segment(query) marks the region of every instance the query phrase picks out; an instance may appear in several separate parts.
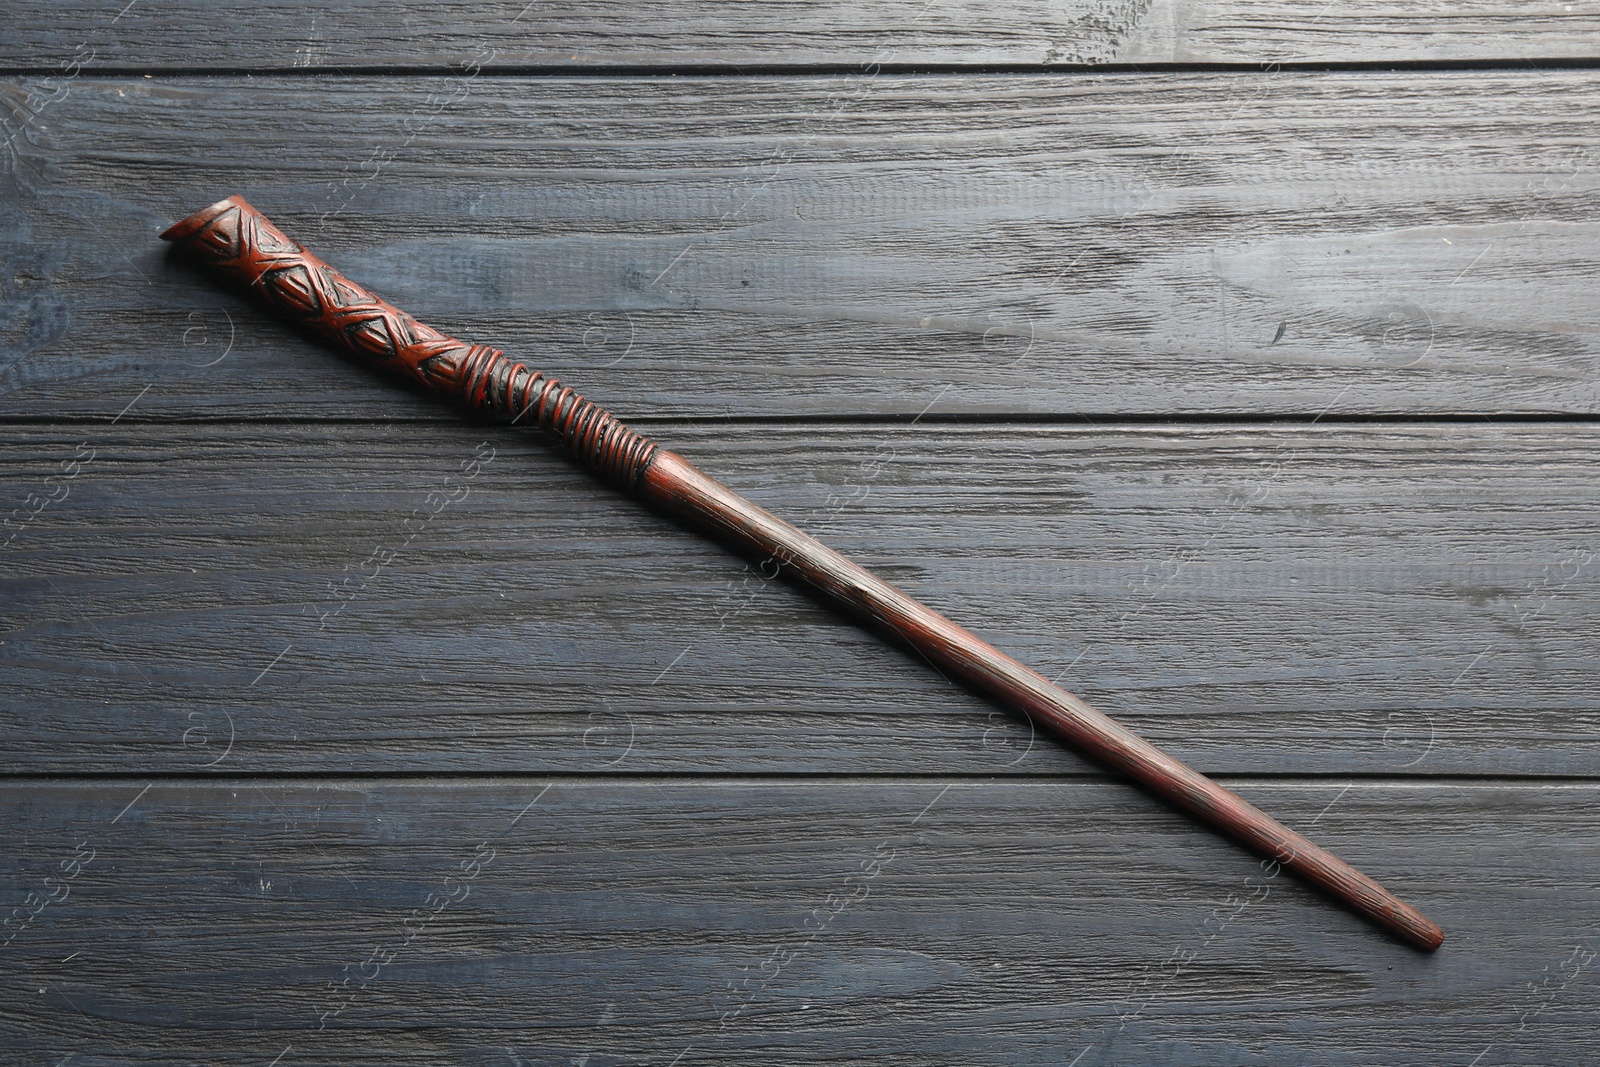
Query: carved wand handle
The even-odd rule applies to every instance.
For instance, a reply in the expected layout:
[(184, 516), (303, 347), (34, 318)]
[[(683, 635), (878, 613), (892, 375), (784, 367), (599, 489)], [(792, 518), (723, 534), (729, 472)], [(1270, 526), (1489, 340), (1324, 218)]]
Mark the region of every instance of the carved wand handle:
[(948, 619), (711, 478), (677, 455), (625, 426), (605, 409), (495, 348), (462, 342), (423, 325), (305, 251), (242, 198), (234, 195), (179, 222), (161, 235), (257, 292), (273, 308), (362, 359), (411, 377), (475, 409), (533, 423), (560, 440), (579, 461), (642, 498), (711, 528), (753, 552), (770, 558), (880, 626), (902, 637), (932, 661), (1049, 725), (1083, 750), (1333, 896), (1376, 924), (1423, 948), (1433, 950), (1444, 941), (1440, 927), (1355, 869)]

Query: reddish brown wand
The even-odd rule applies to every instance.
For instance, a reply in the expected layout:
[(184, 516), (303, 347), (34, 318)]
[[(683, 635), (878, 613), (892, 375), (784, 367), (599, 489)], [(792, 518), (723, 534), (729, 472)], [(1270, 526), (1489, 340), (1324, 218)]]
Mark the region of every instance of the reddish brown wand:
[(253, 289), (273, 307), (332, 343), (462, 401), (469, 408), (536, 423), (596, 472), (645, 499), (707, 526), (787, 569), (908, 642), (933, 662), (1049, 725), (1087, 752), (1354, 908), (1373, 922), (1428, 950), (1439, 947), (1444, 935), (1437, 925), (1355, 869), (959, 626), (625, 426), (605, 410), (562, 384), (486, 345), (463, 343), (421, 324), (305, 251), (246, 201), (235, 195), (180, 221), (161, 235)]

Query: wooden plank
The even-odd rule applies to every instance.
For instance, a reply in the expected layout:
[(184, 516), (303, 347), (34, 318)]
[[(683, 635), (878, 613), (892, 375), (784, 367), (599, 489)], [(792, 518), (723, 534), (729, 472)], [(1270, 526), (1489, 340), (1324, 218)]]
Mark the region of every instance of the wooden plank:
[[(6, 690), (4, 768), (14, 771), (740, 771), (1091, 773), (1093, 768), (902, 652), (803, 594), (590, 479), (536, 439), (482, 425), (118, 425), (6, 426), (0, 497), (17, 530), (0, 557), (0, 675)], [(1595, 425), (983, 426), (657, 425), (657, 438), (1206, 770), (1229, 772), (1595, 774), (1600, 771), (1593, 636), (1600, 618)]]
[(287, 11), (280, 5), (196, 1), (132, 6), (122, 0), (64, 3), (47, 0), (10, 0), (0, 42), (0, 63), (33, 67), (74, 61), (152, 69), (204, 66), (280, 70), (306, 67), (439, 66), (470, 62), (580, 69), (600, 65), (1076, 64), (1202, 62), (1226, 63), (1553, 59), (1595, 57), (1600, 15), (1592, 4), (1520, 4), (1499, 0), (1378, 5), (1347, 0), (1333, 3), (1179, 0), (882, 0), (872, 3), (740, 3), (733, 0), (584, 0), (556, 5), (500, 0), (472, 3), (352, 1)]
[(520, 778), (465, 784), (369, 780), (7, 783), (0, 871), (5, 906), (24, 910), (5, 949), (2, 1045), (28, 1062), (364, 1064), (747, 1063), (781, 1049), (782, 1063), (876, 1062), (1281, 1064), (1286, 1063), (1542, 1064), (1583, 1062), (1600, 1019), (1595, 980), (1600, 789), (1482, 782), (1237, 783), (1250, 798), (1291, 818), (1441, 920), (1450, 938), (1435, 956), (1408, 949), (1137, 793), (1105, 783), (932, 778), (906, 781), (700, 780), (581, 781)]
[(1592, 264), (1600, 254), (1592, 117), (1600, 107), (1600, 75), (1572, 71), (1445, 76), (1413, 73), (1031, 77), (415, 79), (81, 79), (16, 139), (0, 245), (8, 264), (0, 416), (112, 415), (149, 384), (143, 414), (414, 417), (438, 409), (375, 385), (170, 259), (155, 235), (166, 223), (227, 193), (242, 192), (311, 247), (425, 321), (523, 353), (628, 415), (915, 414), (924, 410), (995, 414), (1231, 412), (1595, 412), (1600, 385)]

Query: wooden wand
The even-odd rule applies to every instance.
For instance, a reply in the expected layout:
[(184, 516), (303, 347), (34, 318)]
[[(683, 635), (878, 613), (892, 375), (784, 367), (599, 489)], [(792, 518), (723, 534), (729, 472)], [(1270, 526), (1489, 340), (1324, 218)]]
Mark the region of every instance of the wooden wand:
[(1438, 948), (1444, 937), (1437, 925), (1363, 874), (971, 633), (700, 471), (688, 461), (625, 426), (609, 412), (553, 379), (485, 345), (463, 343), (418, 322), (305, 251), (241, 197), (233, 195), (187, 218), (160, 234), (259, 294), (268, 304), (331, 343), (464, 403), (468, 408), (535, 424), (561, 441), (573, 456), (624, 489), (724, 535), (745, 549), (772, 560), (868, 619), (903, 638), (929, 660), (1052, 727), (1076, 746), (1352, 907), (1372, 922), (1427, 950)]

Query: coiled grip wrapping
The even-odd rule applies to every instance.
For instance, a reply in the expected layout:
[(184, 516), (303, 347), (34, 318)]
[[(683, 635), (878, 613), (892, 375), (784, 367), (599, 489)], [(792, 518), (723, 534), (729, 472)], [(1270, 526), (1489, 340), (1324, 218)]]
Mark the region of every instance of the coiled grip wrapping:
[(516, 422), (526, 420), (561, 439), (572, 455), (626, 488), (636, 487), (658, 446), (618, 421), (611, 413), (548, 376), (508, 357), (498, 348), (462, 342), (421, 323), (349, 279), (297, 243), (237, 194), (214, 204), (169, 227), (160, 235), (259, 294), (272, 308), (361, 359), (409, 377), (432, 389), (454, 396), (473, 410), (497, 413)]

